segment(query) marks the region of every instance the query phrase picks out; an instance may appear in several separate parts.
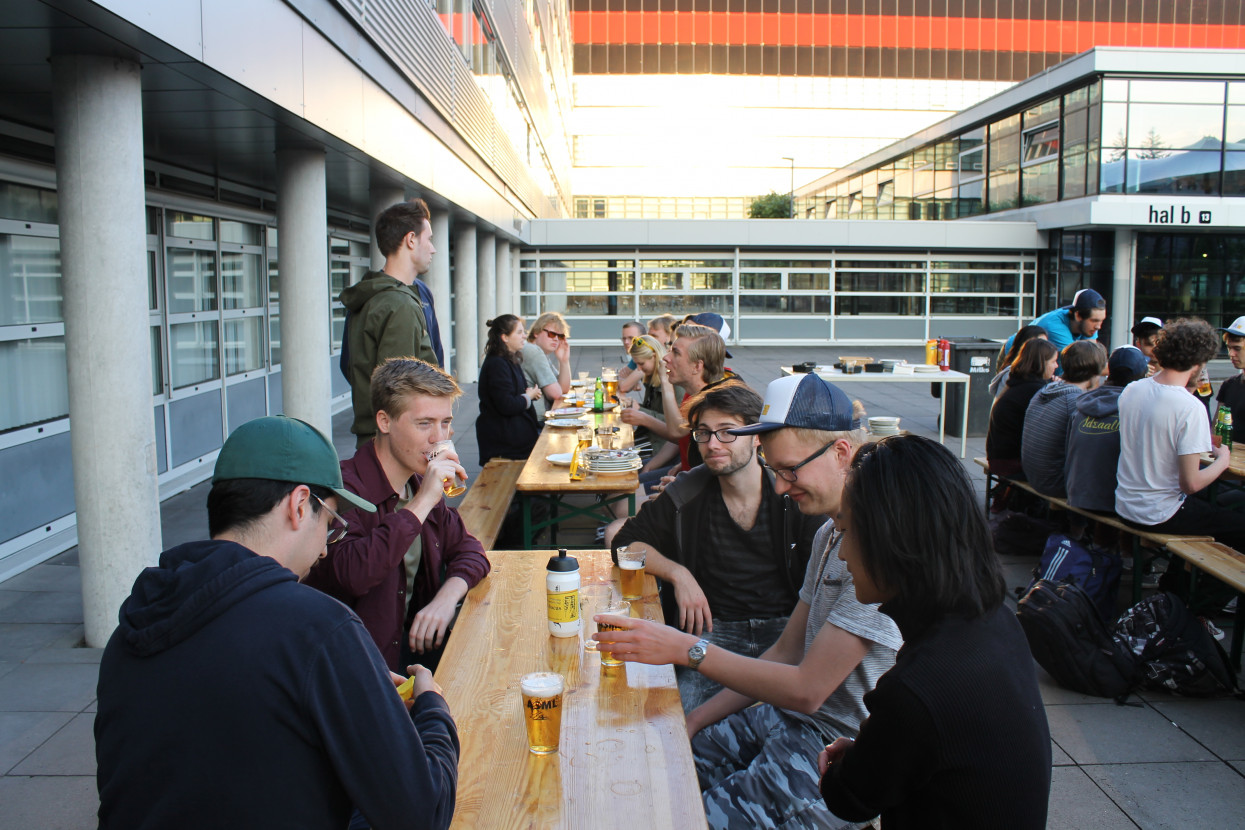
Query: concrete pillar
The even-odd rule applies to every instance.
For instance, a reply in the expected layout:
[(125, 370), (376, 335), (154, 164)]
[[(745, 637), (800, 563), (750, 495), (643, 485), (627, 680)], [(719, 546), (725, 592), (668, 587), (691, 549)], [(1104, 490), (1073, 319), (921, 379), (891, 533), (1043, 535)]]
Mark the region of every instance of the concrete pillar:
[(494, 233), (480, 231), (477, 235), (477, 312), (478, 330), (477, 341), (480, 355), (484, 354), (484, 345), (487, 335), (487, 321), (497, 314), (497, 303), (495, 271), (496, 267), (495, 238)]
[(431, 209), (431, 222), (433, 243), (438, 252), (433, 257), (429, 271), (420, 278), (428, 285), (432, 292), (439, 325), (446, 370), (450, 371), (452, 366), (457, 367), (451, 360), (453, 319), (457, 317), (457, 308), (451, 310), (450, 248), (450, 224), (448, 211)]
[(371, 265), (371, 270), (382, 270), (385, 262), (385, 257), (380, 251), (377, 243), (374, 229), (377, 216), (390, 206), (405, 201), (405, 190), (401, 185), (374, 175), (370, 182), (369, 196), (370, 202), (370, 215), (371, 225), (369, 229)]
[(453, 372), (459, 383), (474, 383), (478, 377), (479, 363), (477, 307), (477, 233), (474, 223), (461, 222), (454, 228), (454, 270), (453, 279), (454, 295), (453, 308), (455, 324), (453, 340), (456, 353)]
[(502, 237), (497, 236), (495, 246), (495, 277), (496, 285), (495, 302), (497, 314), (510, 313), (518, 314), (518, 310), (513, 301), (512, 280), (512, 263), (509, 242)]
[(1131, 328), (1134, 324), (1134, 232), (1128, 228), (1116, 228), (1115, 233), (1114, 259), (1112, 295), (1108, 302), (1108, 312), (1111, 322), (1110, 350), (1131, 343)]
[(327, 212), (325, 154), (323, 149), (292, 147), (277, 150), (277, 199), (280, 277), (282, 290), (280, 304), (283, 365), (282, 382), (285, 414), (302, 419), (331, 437), (331, 394), (327, 240)]
[(89, 647), (103, 648), (117, 624), (117, 612), (141, 569), (155, 564), (162, 547), (152, 397), (151, 351), (146, 273), (146, 230), (140, 65), (111, 57), (69, 55), (52, 57), (54, 123), (71, 439), (86, 642)]

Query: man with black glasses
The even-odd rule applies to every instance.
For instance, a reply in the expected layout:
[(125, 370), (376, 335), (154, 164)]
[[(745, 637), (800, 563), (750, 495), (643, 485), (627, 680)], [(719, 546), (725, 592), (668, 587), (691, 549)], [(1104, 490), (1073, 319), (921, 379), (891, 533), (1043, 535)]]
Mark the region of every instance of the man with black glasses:
[[(644, 620), (618, 617), (607, 618), (623, 630), (595, 634), (601, 648), (629, 661), (690, 667), (726, 687), (686, 716), (709, 826), (713, 828), (835, 828), (853, 826), (832, 816), (819, 796), (816, 755), (837, 737), (855, 737), (867, 713), (862, 698), (892, 665), (902, 641), (897, 626), (874, 605), (863, 605), (856, 600), (852, 576), (838, 556), (839, 539), (831, 519), (817, 531), (797, 603), (777, 641), (757, 659), (739, 655), (689, 633)], [(730, 431), (742, 437), (760, 435), (763, 463), (775, 473), (775, 493), (792, 498), (806, 516), (837, 516), (850, 461), (865, 435), (853, 403), (841, 390), (813, 375), (795, 375), (770, 382), (758, 422)]]
[(101, 660), (95, 726), (100, 828), (180, 827), (185, 828), (295, 827), (344, 829), (354, 804), (374, 828), (447, 828), (454, 812), (459, 744), (449, 709), (428, 669), (413, 665), (414, 691), (405, 705), (396, 688), (405, 678), (391, 675), (359, 618), (340, 603), (298, 582), (346, 527), (337, 512), (374, 510), (373, 505), (344, 488), (333, 444), (306, 423), (275, 415), (239, 425), (220, 450), (207, 502), (210, 540), (186, 543), (161, 553), (159, 564), (140, 573)]
[[(680, 629), (730, 651), (752, 657), (758, 657), (778, 639), (797, 600), (814, 535), (825, 517), (804, 516), (791, 499), (776, 494), (773, 474), (762, 470), (757, 459), (758, 438), (734, 435), (730, 430), (754, 423), (761, 414), (762, 398), (742, 382), (728, 381), (704, 390), (689, 401), (687, 414), (692, 440), (699, 445), (703, 463), (679, 477), (624, 524), (612, 541), (613, 551), (623, 546), (646, 551), (646, 569), (662, 581), (663, 615)], [(676, 669), (684, 711), (691, 711), (721, 689), (719, 683), (689, 668), (680, 665)]]

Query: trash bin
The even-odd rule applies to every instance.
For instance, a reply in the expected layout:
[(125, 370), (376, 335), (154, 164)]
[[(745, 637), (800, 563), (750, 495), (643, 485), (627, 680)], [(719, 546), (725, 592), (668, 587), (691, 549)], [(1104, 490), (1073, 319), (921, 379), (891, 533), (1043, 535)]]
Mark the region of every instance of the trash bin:
[(995, 373), (993, 365), (1000, 346), (999, 341), (983, 338), (971, 337), (950, 339), (950, 369), (969, 375), (968, 384), (955, 383), (946, 385), (946, 434), (960, 438), (963, 419), (964, 396), (967, 392), (969, 402), (968, 437), (984, 437), (988, 430), (992, 396), (989, 391), (989, 383)]

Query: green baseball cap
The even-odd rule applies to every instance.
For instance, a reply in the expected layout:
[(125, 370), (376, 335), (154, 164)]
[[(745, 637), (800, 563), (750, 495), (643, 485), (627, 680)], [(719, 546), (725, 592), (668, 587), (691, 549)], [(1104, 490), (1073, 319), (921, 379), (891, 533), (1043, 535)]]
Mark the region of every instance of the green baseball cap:
[(340, 463), (335, 448), (323, 434), (302, 420), (285, 416), (265, 416), (247, 422), (237, 428), (227, 439), (218, 456), (212, 482), (240, 479), (262, 479), (320, 486), (331, 490), (340, 498), (357, 508), (375, 513), (375, 506), (344, 488), (340, 470)]

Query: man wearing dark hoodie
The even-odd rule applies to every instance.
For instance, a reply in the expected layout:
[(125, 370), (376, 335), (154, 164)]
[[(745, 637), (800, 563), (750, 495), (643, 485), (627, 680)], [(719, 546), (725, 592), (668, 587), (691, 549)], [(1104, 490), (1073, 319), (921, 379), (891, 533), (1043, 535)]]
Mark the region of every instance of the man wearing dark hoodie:
[(1027, 407), (1021, 441), (1021, 465), (1028, 483), (1042, 494), (1062, 498), (1066, 494), (1064, 472), (1068, 432), (1077, 397), (1097, 387), (1107, 362), (1105, 349), (1094, 340), (1080, 340), (1064, 348), (1059, 356), (1064, 378), (1051, 381), (1034, 395)]
[(1148, 375), (1149, 359), (1143, 352), (1132, 346), (1122, 346), (1113, 352), (1108, 363), (1108, 376), (1106, 384), (1075, 398), (1075, 414), (1068, 434), (1065, 470), (1068, 503), (1074, 507), (1108, 513), (1115, 512), (1116, 474), (1120, 451), (1118, 398), (1127, 385)]
[(188, 543), (163, 552), (158, 565), (140, 573), (101, 660), (95, 725), (100, 828), (294, 828), (341, 830), (355, 805), (375, 828), (447, 828), (454, 812), (459, 744), (449, 709), (429, 671), (415, 665), (412, 702), (404, 703), (394, 687), (404, 679), (390, 674), (359, 618), (339, 602), (298, 582), (346, 527), (337, 514), (347, 503), (367, 511), (374, 507), (343, 488), (336, 453), (328, 440), (304, 422), (277, 416), (257, 419), (237, 428), (220, 451), (208, 500), (210, 541)]
[(386, 258), (383, 270), (370, 272), (358, 283), (343, 290), (339, 298), (348, 312), (344, 349), (348, 356), (346, 370), (351, 387), (354, 418), (351, 430), (357, 437), (357, 448), (367, 442), (376, 432), (375, 414), (371, 405), (370, 379), (376, 367), (390, 357), (414, 357), (435, 365), (441, 365), (431, 340), (429, 315), (432, 309), (422, 304), (417, 277), (428, 270), (436, 250), (433, 245), (429, 209), (422, 199), (414, 199), (389, 207), (376, 218), (375, 231), (378, 248)]

